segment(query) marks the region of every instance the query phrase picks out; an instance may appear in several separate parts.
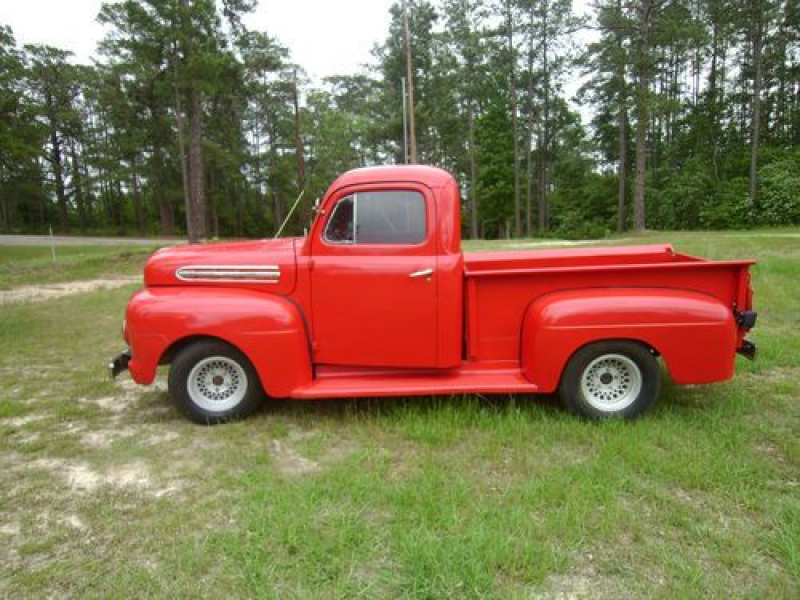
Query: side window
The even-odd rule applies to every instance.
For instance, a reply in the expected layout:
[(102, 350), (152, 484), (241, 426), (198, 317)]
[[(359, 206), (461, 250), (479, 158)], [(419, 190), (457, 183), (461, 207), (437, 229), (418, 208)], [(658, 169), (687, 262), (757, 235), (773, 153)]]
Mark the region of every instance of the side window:
[(353, 195), (341, 199), (336, 205), (330, 219), (327, 224), (324, 234), (325, 241), (338, 244), (345, 243), (354, 243), (354, 199)]
[(324, 239), (330, 243), (380, 244), (419, 244), (425, 240), (427, 233), (425, 202), (424, 197), (417, 191), (376, 191), (374, 192), (363, 192), (341, 199), (337, 204), (325, 228)]

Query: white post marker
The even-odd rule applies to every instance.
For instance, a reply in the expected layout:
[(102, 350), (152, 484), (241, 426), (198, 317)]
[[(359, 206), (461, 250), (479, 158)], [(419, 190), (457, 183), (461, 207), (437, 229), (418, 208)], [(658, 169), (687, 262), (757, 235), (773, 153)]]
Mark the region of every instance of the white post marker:
[(49, 233), (51, 250), (52, 260), (53, 263), (56, 263), (56, 259), (55, 244), (53, 234), (52, 225), (49, 225)]

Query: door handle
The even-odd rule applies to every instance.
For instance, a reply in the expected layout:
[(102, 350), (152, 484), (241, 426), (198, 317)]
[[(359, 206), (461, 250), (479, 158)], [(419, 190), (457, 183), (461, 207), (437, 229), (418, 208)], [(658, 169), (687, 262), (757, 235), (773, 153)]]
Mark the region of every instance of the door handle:
[(408, 276), (411, 278), (429, 277), (433, 274), (434, 270), (432, 268), (429, 268), (413, 272)]

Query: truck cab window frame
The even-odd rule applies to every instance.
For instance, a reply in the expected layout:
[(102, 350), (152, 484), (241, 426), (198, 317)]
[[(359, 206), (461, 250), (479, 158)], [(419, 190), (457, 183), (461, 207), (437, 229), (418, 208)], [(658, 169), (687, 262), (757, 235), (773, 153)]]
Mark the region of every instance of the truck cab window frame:
[[(428, 240), (428, 220), (426, 200), (423, 194), (415, 190), (377, 190), (356, 193), (344, 196), (337, 201), (325, 226), (322, 238), (325, 243), (336, 245), (419, 246)], [(346, 207), (353, 206), (348, 215)]]

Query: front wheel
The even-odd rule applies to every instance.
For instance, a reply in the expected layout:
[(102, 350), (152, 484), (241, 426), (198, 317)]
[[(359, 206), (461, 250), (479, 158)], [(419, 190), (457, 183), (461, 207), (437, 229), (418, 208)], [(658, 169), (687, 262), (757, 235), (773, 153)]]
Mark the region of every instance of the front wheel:
[(180, 351), (173, 361), (169, 375), (169, 392), (178, 409), (193, 422), (204, 424), (215, 424), (243, 418), (256, 410), (263, 395), (257, 375), (249, 361), (241, 352), (231, 346), (215, 340), (204, 340), (193, 343)]
[(660, 369), (656, 359), (649, 349), (638, 343), (627, 341), (605, 341), (591, 344), (582, 348), (573, 355), (564, 371), (559, 389), (560, 398), (571, 411), (590, 419), (631, 419), (639, 416), (654, 404), (658, 396), (660, 381)]

